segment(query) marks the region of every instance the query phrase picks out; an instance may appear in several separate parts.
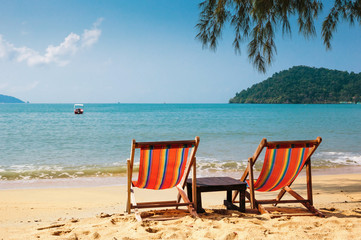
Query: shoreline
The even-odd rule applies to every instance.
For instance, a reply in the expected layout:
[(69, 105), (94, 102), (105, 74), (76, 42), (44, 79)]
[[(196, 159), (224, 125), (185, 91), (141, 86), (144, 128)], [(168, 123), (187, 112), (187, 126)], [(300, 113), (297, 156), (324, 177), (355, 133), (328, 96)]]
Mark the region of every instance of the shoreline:
[[(20, 180), (0, 180), (0, 191), (5, 190), (30, 189), (74, 188), (78, 188), (101, 187), (122, 186), (126, 185), (127, 181), (127, 176), (123, 174), (119, 176), (103, 177), (89, 177), (67, 178), (42, 179)], [(312, 168), (312, 176), (334, 175), (351, 174), (361, 174), (361, 166), (342, 166), (344, 167), (326, 168)], [(212, 171), (208, 172), (204, 171), (201, 171), (200, 175), (197, 171), (197, 177), (212, 177), (227, 176), (239, 179), (243, 173), (243, 171)], [(300, 177), (305, 176), (304, 170), (300, 172)], [(133, 174), (133, 180), (135, 180), (137, 173)]]

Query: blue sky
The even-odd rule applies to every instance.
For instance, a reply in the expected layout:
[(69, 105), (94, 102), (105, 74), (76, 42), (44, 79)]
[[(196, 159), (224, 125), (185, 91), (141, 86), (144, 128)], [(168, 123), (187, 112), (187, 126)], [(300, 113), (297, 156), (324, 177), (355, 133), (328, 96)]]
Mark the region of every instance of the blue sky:
[[(116, 103), (225, 103), (238, 92), (271, 76), (276, 72), (298, 65), (303, 65), (358, 72), (361, 68), (361, 27), (357, 25), (351, 27), (346, 23), (340, 24), (332, 42), (332, 51), (326, 51), (320, 36), (321, 17), (316, 23), (318, 37), (308, 40), (298, 34), (296, 25), (292, 25), (292, 37), (282, 37), (280, 28), (276, 37), (277, 51), (274, 62), (265, 74), (258, 73), (248, 59), (245, 45), (240, 56), (236, 56), (232, 47), (232, 30), (226, 30), (216, 52), (203, 49), (201, 43), (195, 39), (197, 32), (195, 28), (199, 15), (198, 1), (190, 0), (176, 0), (96, 1), (92, 0), (72, 1), (37, 0), (9, 1), (0, 1), (0, 94), (10, 95), (34, 103)], [(327, 12), (327, 5), (323, 12)]]

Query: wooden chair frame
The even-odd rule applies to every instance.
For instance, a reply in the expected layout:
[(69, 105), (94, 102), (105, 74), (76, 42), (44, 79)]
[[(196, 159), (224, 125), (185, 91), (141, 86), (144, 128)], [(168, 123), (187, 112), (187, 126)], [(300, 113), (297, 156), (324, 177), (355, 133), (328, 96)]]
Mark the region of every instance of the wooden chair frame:
[[(321, 142), (322, 138), (318, 136), (316, 140), (294, 141), (283, 141), (267, 142), (266, 138), (262, 139), (262, 140), (252, 157), (248, 159), (248, 163), (247, 167), (240, 180), (241, 181), (245, 182), (248, 176), (249, 178), (249, 191), (250, 192), (246, 191), (246, 196), (249, 200), (252, 209), (257, 209), (261, 213), (269, 213), (261, 204), (272, 204), (275, 206), (280, 203), (300, 203), (304, 205), (312, 214), (317, 216), (324, 217), (324, 215), (313, 206), (312, 186), (311, 163), (311, 157)], [(308, 154), (305, 164), (306, 168), (307, 194), (307, 199), (305, 199), (293, 190), (291, 186), (294, 180), (287, 186), (283, 187), (275, 199), (261, 200), (256, 200), (254, 186), (254, 176), (253, 167), (256, 161), (265, 147), (271, 147), (277, 145), (290, 145), (293, 144), (302, 144), (300, 145), (312, 144), (311, 150)], [(287, 192), (297, 200), (281, 200), (286, 192)], [(236, 202), (236, 198), (239, 192), (235, 192), (232, 198), (232, 202)]]
[[(174, 207), (178, 208), (180, 206), (187, 206), (189, 211), (192, 216), (197, 217), (196, 206), (197, 199), (196, 198), (196, 159), (195, 155), (199, 144), (200, 139), (197, 135), (194, 140), (174, 141), (146, 142), (136, 142), (133, 138), (131, 149), (130, 159), (127, 160), (127, 202), (126, 211), (129, 215), (131, 213), (131, 209), (135, 209), (135, 215), (137, 220), (140, 221), (142, 220), (138, 211), (138, 209), (143, 208)], [(150, 145), (171, 145), (173, 144), (193, 144), (194, 146), (190, 154), (181, 180), (177, 186), (175, 186), (178, 191), (178, 195), (176, 201), (141, 202), (136, 203), (135, 199), (134, 192), (133, 188), (132, 177), (134, 162), (134, 158), (135, 150), (143, 146)], [(192, 201), (189, 200), (184, 190), (188, 176), (192, 168), (193, 175), (192, 180)], [(185, 202), (183, 203), (180, 202), (181, 198)]]

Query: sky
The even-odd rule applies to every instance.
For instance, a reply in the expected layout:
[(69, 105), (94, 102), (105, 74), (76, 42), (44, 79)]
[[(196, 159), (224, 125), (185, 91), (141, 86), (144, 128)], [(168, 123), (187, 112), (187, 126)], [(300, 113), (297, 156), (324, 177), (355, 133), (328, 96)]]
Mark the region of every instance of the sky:
[(277, 55), (265, 74), (257, 72), (248, 60), (245, 42), (240, 56), (235, 54), (232, 45), (233, 31), (229, 28), (225, 29), (216, 52), (201, 48), (202, 44), (195, 37), (197, 33), (196, 26), (199, 16), (198, 0), (136, 0), (132, 1), (118, 0), (98, 1), (92, 0), (65, 1), (51, 0), (0, 0), (0, 94), (13, 96), (32, 103), (217, 103), (227, 103), (236, 93), (266, 79), (275, 73), (299, 65), (328, 68), (358, 73), (361, 71), (361, 26), (355, 25), (350, 27), (348, 23), (340, 23), (332, 41), (332, 51), (327, 51), (321, 40), (321, 24), (327, 10), (327, 4), (316, 24), (317, 38), (306, 39), (298, 33), (296, 23), (292, 23), (292, 37), (283, 37), (279, 28), (276, 37)]

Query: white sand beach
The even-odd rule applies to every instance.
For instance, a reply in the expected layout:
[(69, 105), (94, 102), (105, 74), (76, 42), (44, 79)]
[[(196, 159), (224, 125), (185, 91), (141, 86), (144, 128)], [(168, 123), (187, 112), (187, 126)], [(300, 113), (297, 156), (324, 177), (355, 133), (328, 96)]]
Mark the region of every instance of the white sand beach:
[[(203, 214), (199, 214), (199, 218), (192, 218), (183, 211), (169, 210), (144, 210), (143, 216), (157, 214), (178, 217), (174, 220), (162, 221), (146, 220), (142, 222), (137, 222), (133, 214), (124, 214), (126, 199), (126, 189), (125, 185), (113, 186), (70, 188), (48, 188), (0, 190), (0, 239), (4, 240), (13, 239), (292, 239), (360, 239), (361, 229), (360, 221), (361, 217), (361, 174), (343, 174), (341, 175), (318, 175), (313, 177), (314, 206), (325, 214), (325, 218), (311, 216), (284, 216), (273, 218), (269, 215), (262, 215), (250, 210), (248, 204), (246, 213), (226, 210), (222, 203), (225, 196), (225, 192), (202, 193), (203, 206), (207, 212)], [(171, 190), (160, 191), (140, 190), (135, 193), (138, 201), (158, 199), (174, 199), (175, 193)], [(277, 211), (283, 213), (296, 213), (303, 210), (301, 204), (279, 205)], [(293, 185), (295, 190), (301, 194), (306, 194), (305, 177), (300, 177)], [(261, 198), (265, 195), (257, 194)]]

